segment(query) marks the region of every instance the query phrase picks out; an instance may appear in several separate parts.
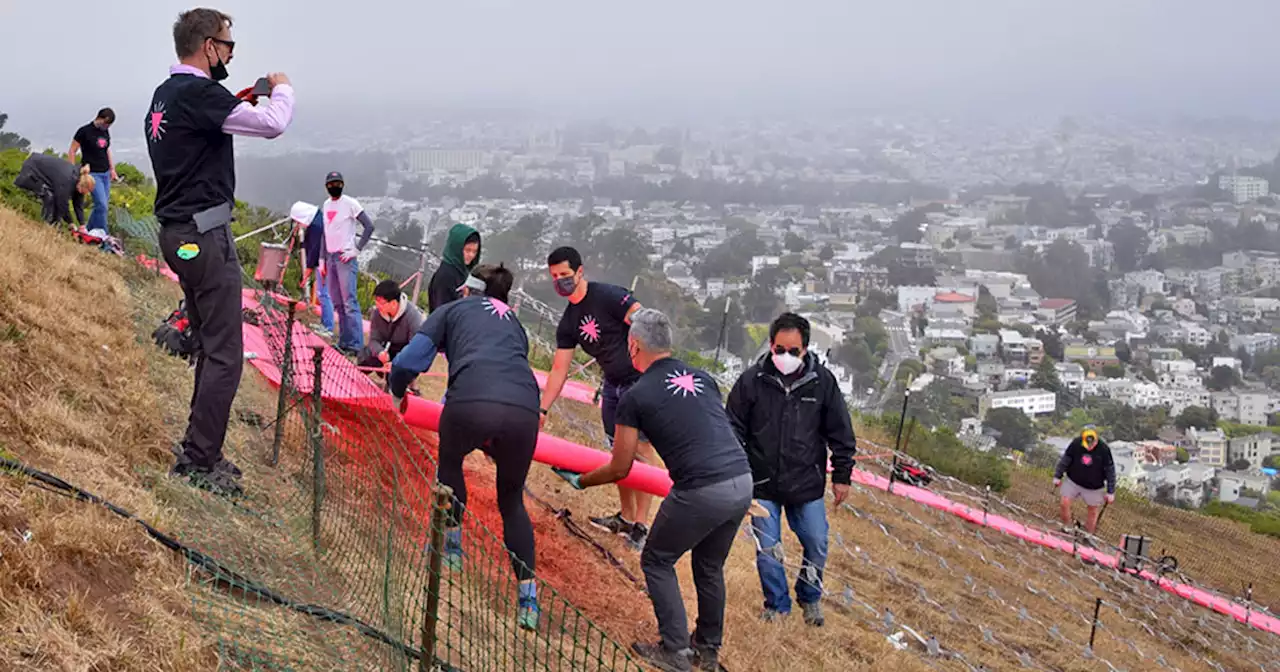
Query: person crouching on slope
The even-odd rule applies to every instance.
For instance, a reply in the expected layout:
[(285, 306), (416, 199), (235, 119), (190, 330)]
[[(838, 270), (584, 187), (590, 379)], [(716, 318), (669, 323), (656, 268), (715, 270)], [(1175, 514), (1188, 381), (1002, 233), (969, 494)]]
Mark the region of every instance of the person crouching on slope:
[(807, 624), (820, 628), (824, 622), (821, 606), (822, 582), (828, 546), (828, 524), (825, 509), (828, 451), (833, 469), (831, 480), (836, 507), (845, 500), (849, 491), (856, 447), (850, 416), (834, 375), (809, 353), (810, 323), (795, 313), (783, 313), (770, 326), (770, 351), (741, 375), (728, 396), (727, 413), (752, 465), (755, 498), (769, 515), (751, 519), (758, 546), (756, 562), (765, 599), (762, 618), (770, 622), (790, 613), (791, 607), (781, 542), (783, 511), (803, 550), (803, 565), (794, 587)]
[(507, 302), (513, 282), (512, 272), (501, 266), (479, 266), (464, 286), (465, 297), (432, 312), (408, 345), (393, 360), (388, 384), (396, 407), (404, 411), (406, 390), (417, 375), (429, 370), (438, 351), (448, 353), (448, 399), (439, 421), (439, 481), (453, 489), (454, 501), (447, 517), (444, 562), (452, 570), (462, 569), (461, 523), (467, 500), (466, 482), (463, 473), (463, 458), (479, 448), (496, 463), (497, 502), (503, 521), (503, 536), (519, 583), (518, 622), (523, 629), (537, 629), (539, 613), (535, 580), (535, 545), (533, 529), (522, 498), (539, 431), (539, 388), (527, 358), (529, 345), (526, 332)]
[(373, 294), (375, 306), (369, 317), (370, 327), (368, 344), (362, 349), (357, 360), (357, 365), (367, 367), (385, 367), (407, 346), (424, 322), (424, 315), (401, 291), (400, 286), (393, 280), (383, 280), (375, 288)]
[(475, 229), (465, 224), (456, 224), (451, 227), (444, 247), (442, 263), (430, 279), (428, 290), (428, 312), (432, 312), (460, 297), (459, 288), (479, 263), (481, 254), (481, 236)]
[(44, 154), (31, 154), (23, 163), (14, 182), (15, 186), (29, 192), (41, 201), (42, 219), (51, 226), (60, 223), (72, 224), (71, 210), (74, 209), (76, 220), (81, 226), (85, 226), (84, 196), (94, 191), (96, 184), (87, 165), (78, 168), (56, 156)]
[[(751, 466), (726, 413), (716, 381), (710, 375), (671, 357), (673, 335), (668, 317), (655, 309), (641, 309), (633, 314), (627, 340), (631, 363), (641, 375), (621, 398), (617, 411), (615, 442), (610, 463), (584, 475), (556, 470), (577, 489), (617, 482), (629, 475), (642, 432), (668, 467), (673, 486), (659, 508), (641, 554), (641, 565), (662, 638), (656, 643), (634, 643), (631, 648), (655, 668), (668, 672), (685, 672), (695, 663), (703, 670), (717, 670), (724, 625), (725, 591), (723, 568), (738, 529), (752, 502)], [(686, 553), (691, 553), (693, 578), (698, 598), (698, 618), (691, 637), (675, 565)]]
[(1082, 430), (1081, 436), (1071, 442), (1057, 464), (1054, 473), (1054, 487), (1061, 487), (1061, 501), (1060, 514), (1064, 532), (1070, 533), (1072, 521), (1072, 500), (1083, 499), (1087, 506), (1086, 530), (1090, 535), (1095, 533), (1100, 507), (1115, 500), (1116, 472), (1111, 452), (1106, 443), (1100, 440), (1096, 429), (1091, 425)]

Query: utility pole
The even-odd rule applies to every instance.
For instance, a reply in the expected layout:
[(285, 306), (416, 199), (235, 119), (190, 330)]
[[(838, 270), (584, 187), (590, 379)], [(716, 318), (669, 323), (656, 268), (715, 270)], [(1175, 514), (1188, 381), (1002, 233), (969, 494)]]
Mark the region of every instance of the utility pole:
[(416, 306), (418, 301), (423, 277), (425, 273), (428, 254), (428, 248), (430, 232), (437, 216), (433, 216), (424, 228), (421, 244), (422, 249), (418, 271), (415, 279), (411, 301)]
[(717, 343), (716, 352), (714, 357), (714, 361), (718, 366), (721, 346), (725, 339), (725, 333), (727, 329), (727, 322), (731, 301), (731, 296), (727, 295), (723, 313), (722, 322)]

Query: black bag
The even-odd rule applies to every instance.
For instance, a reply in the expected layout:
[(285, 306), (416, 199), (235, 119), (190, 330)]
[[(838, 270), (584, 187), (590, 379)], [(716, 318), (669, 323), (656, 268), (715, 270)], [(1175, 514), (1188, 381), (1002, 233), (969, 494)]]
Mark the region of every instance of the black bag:
[(197, 343), (186, 312), (185, 301), (180, 301), (178, 309), (165, 318), (152, 335), (154, 341), (169, 354), (190, 361), (197, 349)]

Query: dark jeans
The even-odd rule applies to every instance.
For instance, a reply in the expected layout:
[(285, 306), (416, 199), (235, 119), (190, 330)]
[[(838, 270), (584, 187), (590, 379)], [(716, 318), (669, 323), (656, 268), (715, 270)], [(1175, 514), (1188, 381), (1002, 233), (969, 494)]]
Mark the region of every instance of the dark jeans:
[(503, 522), (503, 540), (510, 554), (516, 577), (521, 581), (533, 579), (535, 567), (535, 545), (532, 525), (524, 505), (523, 492), (537, 440), (540, 414), (532, 410), (498, 403), (475, 401), (465, 401), (445, 405), (440, 418), (438, 480), (453, 489), (456, 502), (450, 509), (447, 524), (451, 527), (460, 527), (467, 500), (466, 482), (463, 473), (463, 459), (474, 450), (480, 449), (493, 459), (497, 467), (496, 485), (498, 505)]
[(182, 442), (183, 457), (196, 469), (210, 469), (220, 461), (231, 410), (241, 377), (243, 365), (242, 287), (241, 268), (229, 227), (222, 226), (201, 234), (193, 222), (162, 226), (159, 237), (163, 259), (179, 278), (196, 344), (195, 378), (187, 429)]
[(802, 605), (818, 602), (822, 596), (822, 581), (828, 549), (828, 523), (825, 510), (825, 499), (821, 498), (802, 504), (784, 505), (779, 502), (759, 500), (760, 504), (771, 514), (768, 518), (752, 517), (752, 525), (760, 547), (757, 551), (756, 562), (764, 596), (764, 608), (782, 613), (789, 613), (792, 606), (787, 584), (786, 569), (782, 563), (782, 518), (784, 511), (790, 528), (800, 540), (803, 551), (803, 564), (795, 585), (796, 599)]
[(641, 563), (664, 647), (672, 651), (684, 649), (690, 644), (687, 616), (675, 569), (676, 562), (686, 553), (691, 552), (693, 576), (698, 598), (698, 614), (693, 644), (717, 650), (722, 643), (725, 600), (723, 568), (738, 529), (752, 502), (753, 480), (749, 473), (691, 490), (672, 489), (660, 507), (641, 555)]
[[(622, 385), (615, 385), (606, 381), (601, 386), (601, 418), (610, 449), (612, 448), (615, 432), (617, 409), (621, 398), (630, 388), (633, 383)], [(647, 438), (640, 432), (638, 440), (648, 442)]]

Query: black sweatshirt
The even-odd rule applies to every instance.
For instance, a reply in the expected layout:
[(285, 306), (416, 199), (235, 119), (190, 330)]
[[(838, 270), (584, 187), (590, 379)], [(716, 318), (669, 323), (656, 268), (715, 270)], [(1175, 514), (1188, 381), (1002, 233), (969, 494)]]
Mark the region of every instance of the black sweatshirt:
[(1055, 468), (1054, 477), (1059, 480), (1065, 475), (1082, 488), (1093, 490), (1100, 489), (1105, 485), (1108, 493), (1114, 494), (1116, 489), (1116, 471), (1111, 452), (1106, 443), (1100, 440), (1092, 451), (1086, 450), (1081, 440), (1078, 436), (1067, 448)]

